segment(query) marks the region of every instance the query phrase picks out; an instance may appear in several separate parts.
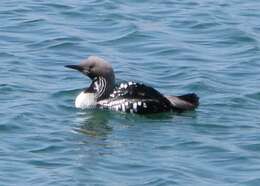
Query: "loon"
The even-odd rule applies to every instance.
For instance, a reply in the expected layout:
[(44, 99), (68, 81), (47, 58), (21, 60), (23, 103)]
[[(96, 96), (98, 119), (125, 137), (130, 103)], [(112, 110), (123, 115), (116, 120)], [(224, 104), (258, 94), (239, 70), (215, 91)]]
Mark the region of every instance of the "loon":
[(115, 81), (115, 75), (112, 66), (106, 61), (102, 58), (95, 56), (90, 56), (77, 65), (66, 65), (65, 67), (73, 69), (78, 71), (89, 77), (92, 81), (91, 85), (80, 93), (77, 97), (75, 101), (75, 107), (80, 109), (93, 108), (98, 108), (131, 113), (142, 114), (154, 113), (167, 112), (171, 111), (178, 112), (193, 110), (198, 107), (199, 103), (199, 97), (193, 93), (180, 96), (165, 96), (159, 92), (155, 89), (151, 87), (141, 83), (133, 82), (121, 83), (117, 85)]

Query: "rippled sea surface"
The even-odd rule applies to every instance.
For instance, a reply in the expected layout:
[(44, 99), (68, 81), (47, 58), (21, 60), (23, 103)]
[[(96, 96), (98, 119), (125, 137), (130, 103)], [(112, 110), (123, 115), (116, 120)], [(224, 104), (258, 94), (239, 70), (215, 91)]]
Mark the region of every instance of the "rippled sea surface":
[[(35, 0), (1, 0), (0, 5), (0, 122), (0, 186), (33, 185), (120, 185), (150, 185), (260, 185), (260, 25), (260, 1), (256, 0), (245, 1), (241, 0), (219, 1), (208, 0), (196, 1), (165, 0), (149, 1), (90, 0), (86, 1), (76, 0), (53, 1)], [(196, 111), (180, 114), (162, 114), (147, 117), (96, 110), (79, 110), (74, 108), (74, 99), (81, 90), (90, 84), (89, 79), (78, 73), (64, 68), (64, 65), (77, 63), (90, 55), (97, 55), (105, 58), (114, 66), (117, 79), (138, 81), (154, 87), (165, 94), (179, 95), (195, 91), (200, 97), (201, 105)]]

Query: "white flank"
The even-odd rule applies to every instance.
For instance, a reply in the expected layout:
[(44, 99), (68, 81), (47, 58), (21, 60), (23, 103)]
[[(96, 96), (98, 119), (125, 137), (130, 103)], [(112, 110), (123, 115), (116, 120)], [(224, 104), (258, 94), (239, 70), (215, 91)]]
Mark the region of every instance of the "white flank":
[(84, 93), (84, 91), (82, 91), (77, 97), (75, 101), (75, 107), (78, 108), (84, 109), (87, 108), (91, 108), (96, 106), (96, 101), (95, 94), (93, 93)]

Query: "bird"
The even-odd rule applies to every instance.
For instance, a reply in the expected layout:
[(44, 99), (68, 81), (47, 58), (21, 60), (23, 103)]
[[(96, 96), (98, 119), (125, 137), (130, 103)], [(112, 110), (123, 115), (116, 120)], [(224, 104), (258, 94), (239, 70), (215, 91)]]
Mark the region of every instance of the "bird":
[(104, 59), (100, 57), (96, 56), (90, 56), (76, 65), (66, 65), (65, 67), (76, 70), (89, 77), (92, 81), (89, 87), (85, 88), (75, 99), (75, 107), (81, 109), (94, 108), (105, 109), (115, 111), (138, 114), (148, 114), (166, 112), (181, 112), (194, 110), (198, 107), (199, 103), (199, 97), (195, 93), (191, 93), (179, 96), (166, 96), (159, 92), (159, 91), (152, 87), (139, 82), (130, 81), (126, 82), (116, 83), (115, 74), (111, 64)]

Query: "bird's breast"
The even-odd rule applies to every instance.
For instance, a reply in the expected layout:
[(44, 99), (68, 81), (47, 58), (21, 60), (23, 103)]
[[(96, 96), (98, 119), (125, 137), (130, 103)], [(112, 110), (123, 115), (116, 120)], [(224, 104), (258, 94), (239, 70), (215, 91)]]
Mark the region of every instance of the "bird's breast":
[(95, 97), (95, 94), (93, 93), (87, 93), (83, 91), (77, 96), (77, 97), (75, 101), (75, 106), (76, 108), (80, 108), (82, 109), (95, 107), (97, 103), (97, 101)]

